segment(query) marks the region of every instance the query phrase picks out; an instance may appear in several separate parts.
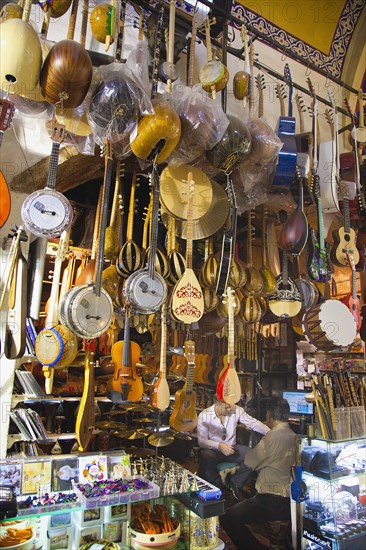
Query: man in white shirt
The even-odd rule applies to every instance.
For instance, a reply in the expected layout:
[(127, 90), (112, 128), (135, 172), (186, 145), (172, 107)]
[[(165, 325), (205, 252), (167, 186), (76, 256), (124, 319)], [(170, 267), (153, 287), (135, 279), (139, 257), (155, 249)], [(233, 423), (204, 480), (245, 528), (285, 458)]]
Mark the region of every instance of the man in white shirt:
[(245, 464), (250, 468), (258, 472), (258, 477), (256, 483), (257, 494), (251, 498), (240, 502), (229, 508), (224, 515), (220, 517), (220, 523), (239, 550), (261, 550), (265, 547), (257, 541), (247, 524), (262, 524), (268, 521), (289, 520), (291, 516), (290, 511), (290, 494), (291, 468), (295, 463), (296, 443), (296, 435), (288, 426), (289, 408), (288, 401), (280, 397), (272, 397), (268, 404), (266, 421), (271, 429), (262, 439), (255, 448), (249, 450), (245, 457)]
[(198, 472), (199, 476), (221, 489), (222, 483), (217, 465), (222, 462), (232, 462), (239, 465), (238, 470), (231, 476), (230, 485), (234, 495), (239, 500), (242, 496), (242, 487), (251, 474), (253, 470), (244, 464), (244, 458), (249, 450), (247, 446), (236, 444), (236, 429), (239, 422), (251, 429), (264, 435), (269, 431), (268, 427), (258, 420), (247, 414), (241, 406), (231, 405), (219, 400), (215, 395), (213, 405), (200, 413), (197, 426), (198, 442), (201, 449)]

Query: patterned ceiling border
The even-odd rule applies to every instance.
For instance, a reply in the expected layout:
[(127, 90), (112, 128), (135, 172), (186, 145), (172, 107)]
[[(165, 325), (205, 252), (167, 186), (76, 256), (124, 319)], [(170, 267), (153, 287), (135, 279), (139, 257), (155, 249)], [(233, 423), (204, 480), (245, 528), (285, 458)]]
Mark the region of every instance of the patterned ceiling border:
[(312, 63), (334, 77), (341, 78), (344, 63), (348, 47), (354, 31), (362, 11), (365, 6), (365, 0), (348, 0), (339, 19), (337, 27), (334, 35), (329, 54), (324, 53), (305, 42), (288, 33), (282, 29), (266, 19), (242, 5), (234, 1), (231, 14), (241, 20), (246, 24), (252, 25), (253, 28), (264, 34), (269, 36), (278, 43), (280, 50), (282, 46), (287, 48), (303, 58), (305, 63), (308, 61)]

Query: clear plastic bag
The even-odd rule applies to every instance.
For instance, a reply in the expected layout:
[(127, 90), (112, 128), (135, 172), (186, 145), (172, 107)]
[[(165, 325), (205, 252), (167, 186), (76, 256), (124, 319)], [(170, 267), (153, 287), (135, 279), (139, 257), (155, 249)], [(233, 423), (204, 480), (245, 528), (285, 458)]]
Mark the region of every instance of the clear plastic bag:
[(248, 170), (253, 173), (259, 173), (269, 164), (277, 161), (278, 155), (283, 146), (283, 143), (274, 131), (263, 119), (251, 118), (246, 123), (251, 136), (251, 150), (249, 154), (242, 162), (240, 166), (243, 170)]
[(113, 144), (123, 142), (126, 146), (119, 149), (119, 159), (130, 154), (128, 136), (135, 128), (140, 117), (144, 114), (153, 114), (154, 112), (150, 99), (142, 88), (140, 83), (125, 65), (118, 63), (112, 63), (97, 69), (91, 88), (88, 115), (88, 121), (91, 126), (95, 143), (102, 145), (107, 140)]
[(150, 62), (151, 57), (148, 49), (148, 45), (146, 40), (139, 40), (136, 47), (131, 52), (127, 59), (126, 66), (127, 66), (143, 88), (148, 97), (150, 96), (151, 88), (148, 69)]
[(182, 131), (180, 141), (178, 145), (168, 160), (168, 163), (177, 166), (181, 164), (191, 163), (195, 159), (203, 155), (205, 151), (213, 148), (222, 138), (229, 125), (229, 121), (221, 107), (208, 97), (202, 94), (202, 90), (200, 84), (192, 88), (182, 85), (175, 85), (170, 100), (173, 106), (180, 118), (182, 126)]
[(206, 152), (206, 157), (213, 166), (223, 172), (229, 173), (243, 161), (248, 155), (251, 149), (251, 135), (244, 121), (232, 115), (226, 115), (229, 120), (229, 124), (221, 139), (215, 146)]

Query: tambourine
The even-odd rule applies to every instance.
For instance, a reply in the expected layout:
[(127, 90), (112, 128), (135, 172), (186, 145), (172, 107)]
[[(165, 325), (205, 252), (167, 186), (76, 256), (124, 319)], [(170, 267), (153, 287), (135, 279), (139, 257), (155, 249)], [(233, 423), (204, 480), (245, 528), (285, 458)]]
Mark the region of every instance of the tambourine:
[(200, 69), (199, 74), (199, 79), (201, 83), (204, 90), (208, 92), (217, 92), (223, 90), (226, 86), (228, 82), (229, 78), (229, 74), (228, 70), (224, 64), (217, 59), (212, 59), (214, 60), (209, 61)]
[(316, 347), (319, 351), (330, 351), (342, 346), (349, 346), (354, 340), (356, 336), (356, 324), (352, 314), (346, 305), (339, 301), (329, 299), (306, 312), (303, 317), (302, 324), (304, 334), (307, 340)]

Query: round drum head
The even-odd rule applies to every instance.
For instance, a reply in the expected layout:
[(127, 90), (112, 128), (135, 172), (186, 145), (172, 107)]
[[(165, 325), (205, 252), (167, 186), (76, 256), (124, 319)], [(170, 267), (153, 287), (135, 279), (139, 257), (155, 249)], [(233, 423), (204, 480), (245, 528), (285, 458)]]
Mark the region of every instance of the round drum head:
[(324, 331), (329, 340), (333, 342), (337, 346), (348, 346), (353, 342), (356, 336), (356, 324), (352, 314), (346, 305), (337, 300), (326, 300), (320, 307), (319, 317), (321, 329)]

